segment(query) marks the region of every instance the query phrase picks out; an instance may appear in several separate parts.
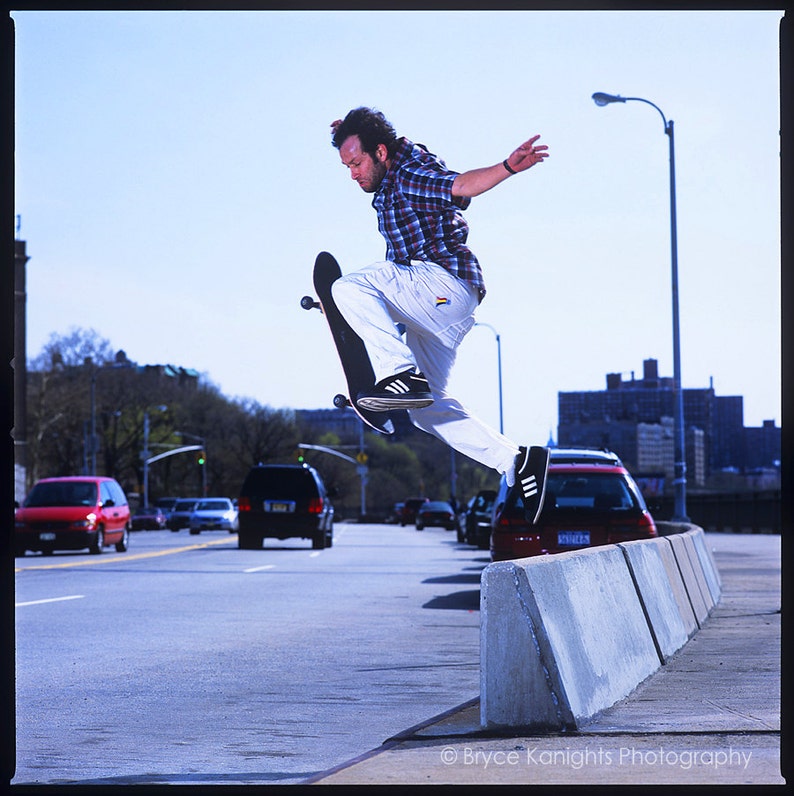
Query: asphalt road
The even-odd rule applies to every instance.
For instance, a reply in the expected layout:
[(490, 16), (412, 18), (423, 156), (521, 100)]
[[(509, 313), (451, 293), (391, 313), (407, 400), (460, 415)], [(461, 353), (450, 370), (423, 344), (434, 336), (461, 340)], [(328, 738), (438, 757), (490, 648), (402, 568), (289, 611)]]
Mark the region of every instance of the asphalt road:
[(479, 694), (479, 581), (488, 553), (455, 543), (455, 534), (436, 527), (418, 533), (413, 527), (337, 524), (333, 548), (313, 552), (307, 540), (267, 541), (263, 551), (237, 550), (237, 536), (219, 532), (190, 536), (185, 532), (135, 532), (127, 553), (31, 555), (16, 560), (17, 768), (12, 784), (294, 784), (370, 750), (410, 726), (455, 707)]

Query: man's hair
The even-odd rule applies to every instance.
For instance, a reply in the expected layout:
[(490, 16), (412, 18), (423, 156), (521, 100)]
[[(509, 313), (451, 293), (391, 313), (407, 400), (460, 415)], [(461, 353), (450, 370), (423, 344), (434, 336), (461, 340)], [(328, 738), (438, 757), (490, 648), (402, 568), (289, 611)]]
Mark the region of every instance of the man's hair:
[(381, 112), (365, 107), (360, 107), (350, 111), (334, 131), (332, 142), (334, 147), (339, 149), (348, 137), (355, 135), (359, 137), (363, 151), (374, 157), (378, 144), (384, 144), (391, 156), (396, 148), (397, 136), (394, 128)]

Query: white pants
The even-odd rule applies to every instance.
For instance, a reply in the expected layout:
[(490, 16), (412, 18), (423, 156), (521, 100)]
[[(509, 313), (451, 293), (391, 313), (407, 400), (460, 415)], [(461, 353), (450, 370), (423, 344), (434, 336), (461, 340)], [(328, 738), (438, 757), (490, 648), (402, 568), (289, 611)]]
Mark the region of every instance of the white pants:
[[(373, 365), (376, 381), (414, 367), (427, 378), (435, 402), (428, 407), (409, 410), (411, 421), (419, 428), (440, 438), (457, 451), (508, 476), (512, 482), (514, 460), (519, 451), (513, 442), (472, 415), (459, 401), (448, 394), (447, 387), (459, 344), (475, 323), (474, 314), (478, 301), (475, 289), (437, 264), (416, 262), (407, 267), (383, 260), (344, 276), (333, 284), (333, 297), (343, 316), (364, 341)], [(404, 341), (396, 326), (398, 322), (406, 327)]]

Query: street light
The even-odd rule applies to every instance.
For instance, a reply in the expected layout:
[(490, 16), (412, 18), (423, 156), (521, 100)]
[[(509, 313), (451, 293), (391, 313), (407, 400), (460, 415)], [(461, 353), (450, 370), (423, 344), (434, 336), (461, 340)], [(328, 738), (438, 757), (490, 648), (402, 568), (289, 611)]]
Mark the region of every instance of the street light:
[[(151, 455), (148, 447), (149, 443), (150, 425), (150, 417), (148, 409), (144, 413), (143, 444), (143, 449), (141, 455), (143, 462), (143, 507), (149, 507), (149, 459)], [(155, 407), (159, 412), (166, 412), (168, 408), (165, 404)]]
[(503, 421), (503, 402), (502, 379), (501, 341), (500, 335), (493, 326), (487, 323), (476, 322), (474, 326), (482, 326), (488, 328), (494, 333), (497, 345), (498, 373), (498, 385), (499, 407), (499, 427), (500, 433), (504, 434)]
[(638, 101), (649, 105), (656, 109), (662, 118), (665, 132), (669, 140), (670, 207), (671, 231), (672, 303), (673, 343), (674, 421), (674, 510), (673, 521), (688, 522), (686, 507), (686, 463), (685, 459), (683, 397), (681, 381), (679, 314), (676, 209), (675, 184), (674, 125), (672, 119), (668, 121), (660, 108), (648, 100), (637, 97), (623, 97), (596, 91), (591, 97), (599, 107), (614, 103), (624, 103), (628, 101)]

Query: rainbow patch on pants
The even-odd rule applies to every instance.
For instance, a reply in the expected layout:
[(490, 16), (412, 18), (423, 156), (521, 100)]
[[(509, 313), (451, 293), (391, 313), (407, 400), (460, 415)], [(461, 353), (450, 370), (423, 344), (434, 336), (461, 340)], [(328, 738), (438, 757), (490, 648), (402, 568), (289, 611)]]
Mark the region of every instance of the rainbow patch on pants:
[(436, 297), (435, 303), (437, 307), (450, 304), (450, 299), (445, 297)]

